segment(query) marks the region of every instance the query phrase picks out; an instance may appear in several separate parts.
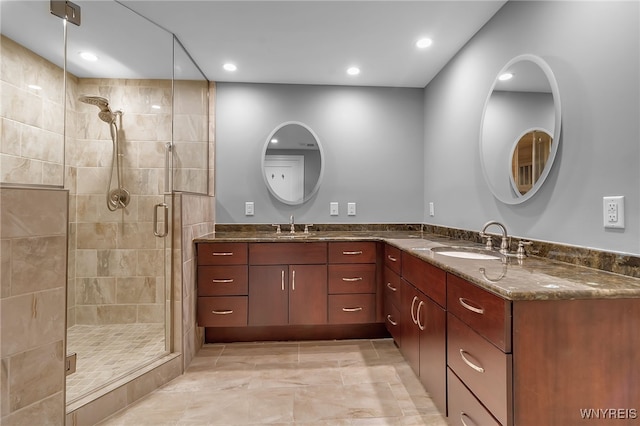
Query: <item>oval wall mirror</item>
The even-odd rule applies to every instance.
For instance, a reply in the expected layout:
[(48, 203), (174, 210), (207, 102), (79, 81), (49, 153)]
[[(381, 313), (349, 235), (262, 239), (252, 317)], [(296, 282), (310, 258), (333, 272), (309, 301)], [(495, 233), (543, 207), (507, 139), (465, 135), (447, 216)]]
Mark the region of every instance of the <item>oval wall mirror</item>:
[(309, 200), (319, 189), (324, 169), (322, 147), (318, 138), (311, 128), (301, 122), (284, 122), (276, 127), (271, 133), (265, 142), (262, 158), (262, 174), (269, 192), (280, 202), (291, 205), (301, 204)]
[(531, 198), (543, 184), (551, 169), (560, 143), (561, 110), (558, 86), (550, 67), (544, 60), (534, 55), (521, 55), (510, 60), (497, 76), (487, 97), (482, 116), (480, 136), (480, 159), (486, 181), (495, 197), (506, 204), (519, 204)]

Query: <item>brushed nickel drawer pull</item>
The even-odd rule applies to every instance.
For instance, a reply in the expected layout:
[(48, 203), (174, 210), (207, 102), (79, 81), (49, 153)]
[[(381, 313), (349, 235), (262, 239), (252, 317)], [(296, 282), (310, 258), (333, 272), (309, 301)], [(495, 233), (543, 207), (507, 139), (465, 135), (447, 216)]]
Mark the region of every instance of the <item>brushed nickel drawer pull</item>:
[(234, 279), (212, 279), (212, 282), (215, 283), (230, 283), (234, 282)]
[(478, 314), (484, 314), (484, 309), (482, 308), (478, 308), (471, 305), (468, 300), (461, 297), (459, 299), (459, 303), (465, 308), (469, 310)]
[(232, 252), (213, 252), (212, 255), (215, 256), (233, 256), (234, 253)]
[(464, 412), (461, 412), (460, 415), (460, 420), (463, 426), (473, 426), (476, 424), (474, 423), (471, 425), (470, 425), (466, 422), (465, 422), (464, 418), (466, 418), (469, 420), (471, 420), (469, 416)]
[(397, 288), (392, 286), (390, 282), (388, 282), (387, 285), (387, 287), (391, 290), (395, 292), (397, 291)]
[(357, 307), (353, 308), (342, 308), (342, 311), (347, 312), (356, 312), (361, 311), (364, 309), (361, 307)]
[(387, 255), (388, 260), (392, 261), (393, 262), (397, 262), (397, 258), (394, 257), (390, 255)]
[(361, 277), (347, 278), (343, 277), (342, 280), (346, 282), (352, 282), (361, 281), (364, 279)]
[(465, 355), (466, 352), (462, 349), (460, 349), (459, 351), (462, 359), (467, 365), (476, 371), (480, 373), (484, 373), (485, 369), (473, 363), (466, 358)]
[(391, 325), (396, 326), (399, 324), (397, 322), (393, 320), (391, 315), (389, 314), (388, 313), (387, 318), (388, 321)]
[(342, 251), (343, 255), (359, 255), (363, 253), (362, 251)]
[(284, 291), (285, 289), (285, 272), (283, 269), (281, 272), (281, 290)]
[(420, 301), (416, 310), (416, 315), (418, 328), (422, 331), (426, 330), (425, 329), (425, 327), (420, 321), (420, 311), (422, 307), (423, 305), (424, 307), (424, 302), (422, 301)]
[(223, 310), (221, 311), (217, 310), (213, 310), (212, 313), (216, 315), (226, 315), (233, 314), (233, 310)]
[(295, 291), (295, 276), (296, 272), (294, 269), (292, 272), (292, 291)]
[[(411, 305), (411, 317), (414, 324), (415, 324), (419, 323), (417, 321), (416, 315), (414, 315), (414, 309), (415, 303), (418, 299), (418, 297), (416, 296), (414, 296)], [(417, 312), (416, 313), (417, 315)]]

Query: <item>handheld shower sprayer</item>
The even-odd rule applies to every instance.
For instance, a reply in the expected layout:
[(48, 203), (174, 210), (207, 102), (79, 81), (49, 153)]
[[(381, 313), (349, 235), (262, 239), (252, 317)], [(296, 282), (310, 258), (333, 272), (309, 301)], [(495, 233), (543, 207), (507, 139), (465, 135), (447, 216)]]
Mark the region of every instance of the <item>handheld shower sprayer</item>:
[[(78, 98), (80, 102), (96, 106), (100, 109), (98, 116), (101, 120), (109, 124), (110, 128), (111, 137), (113, 144), (113, 152), (109, 182), (107, 190), (107, 206), (110, 211), (114, 211), (127, 206), (130, 200), (130, 193), (121, 185), (121, 159), (120, 146), (118, 138), (118, 130), (116, 121), (117, 117), (122, 116), (122, 111), (117, 111), (113, 112), (109, 106), (108, 100), (102, 97), (96, 96), (83, 95)], [(114, 164), (116, 169), (117, 188), (112, 190), (111, 186), (114, 168)]]

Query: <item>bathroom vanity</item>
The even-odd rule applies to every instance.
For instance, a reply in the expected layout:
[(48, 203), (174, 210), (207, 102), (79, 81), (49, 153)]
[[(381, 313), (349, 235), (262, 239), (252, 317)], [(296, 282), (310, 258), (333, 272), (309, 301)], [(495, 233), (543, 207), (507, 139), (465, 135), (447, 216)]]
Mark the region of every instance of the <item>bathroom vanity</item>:
[(640, 420), (640, 333), (634, 330), (640, 322), (640, 280), (634, 278), (532, 257), (520, 261), (514, 257), (473, 258), (457, 257), (434, 249), (442, 245), (470, 245), (430, 235), (418, 238), (378, 235), (359, 236), (330, 232), (295, 241), (253, 235), (246, 239), (219, 237), (198, 240), (198, 325), (205, 327), (206, 341), (349, 338), (391, 335), (405, 358), (441, 412), (455, 425), (511, 425), (638, 424)]

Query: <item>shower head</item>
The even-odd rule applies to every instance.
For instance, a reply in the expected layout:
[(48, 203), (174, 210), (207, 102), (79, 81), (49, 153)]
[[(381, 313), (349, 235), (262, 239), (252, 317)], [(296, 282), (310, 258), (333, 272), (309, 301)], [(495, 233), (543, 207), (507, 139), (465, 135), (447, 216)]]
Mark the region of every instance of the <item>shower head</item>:
[(79, 101), (90, 105), (94, 105), (101, 109), (98, 114), (99, 118), (103, 121), (110, 123), (114, 121), (116, 116), (111, 110), (107, 99), (102, 97), (96, 96), (83, 95), (78, 98)]

